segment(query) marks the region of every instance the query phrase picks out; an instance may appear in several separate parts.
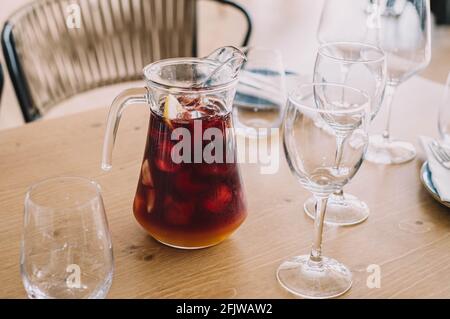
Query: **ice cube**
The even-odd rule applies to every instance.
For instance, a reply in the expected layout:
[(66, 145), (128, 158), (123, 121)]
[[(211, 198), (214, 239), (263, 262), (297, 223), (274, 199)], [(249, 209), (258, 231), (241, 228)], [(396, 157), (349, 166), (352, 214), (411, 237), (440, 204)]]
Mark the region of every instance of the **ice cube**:
[(178, 115), (178, 119), (185, 120), (197, 119), (202, 117), (203, 116), (202, 113), (196, 110), (184, 110), (183, 112)]
[(215, 188), (206, 198), (204, 202), (204, 207), (209, 211), (213, 213), (220, 213), (224, 211), (233, 199), (233, 194), (231, 189), (225, 184), (221, 184)]
[(201, 175), (209, 175), (207, 176), (216, 175), (224, 175), (228, 173), (229, 171), (229, 164), (225, 163), (214, 163), (208, 164), (204, 163), (206, 164), (199, 165), (198, 170)]
[(175, 181), (176, 186), (178, 191), (182, 192), (180, 193), (185, 193), (192, 194), (204, 191), (210, 186), (206, 183), (199, 182), (199, 181), (194, 179), (195, 175), (190, 173), (189, 171), (184, 171), (177, 173), (177, 175)]
[(172, 143), (168, 141), (164, 141), (166, 142), (161, 142), (161, 144), (158, 148), (155, 154), (155, 164), (159, 170), (169, 173), (173, 173), (179, 170), (181, 166), (181, 165), (174, 162), (171, 156), (171, 151), (173, 147)]
[(190, 223), (192, 216), (194, 212), (194, 207), (192, 202), (180, 202), (176, 201), (171, 197), (169, 196), (165, 198), (165, 210), (164, 215), (167, 222), (174, 225), (186, 225)]
[(142, 177), (142, 179), (141, 180), (143, 185), (153, 187), (153, 182), (150, 169), (148, 160), (146, 158), (145, 161), (143, 163), (141, 171)]
[(146, 209), (147, 213), (151, 213), (155, 203), (155, 190), (153, 189), (148, 189), (146, 193)]
[(179, 170), (180, 165), (175, 163), (170, 159), (164, 160), (166, 159), (157, 158), (156, 160), (155, 158), (155, 163), (159, 170), (160, 170), (167, 173), (173, 173)]
[(201, 100), (200, 97), (196, 96), (183, 95), (185, 96), (180, 96), (178, 97), (178, 101), (181, 105), (187, 109), (192, 108), (194, 108), (201, 104)]

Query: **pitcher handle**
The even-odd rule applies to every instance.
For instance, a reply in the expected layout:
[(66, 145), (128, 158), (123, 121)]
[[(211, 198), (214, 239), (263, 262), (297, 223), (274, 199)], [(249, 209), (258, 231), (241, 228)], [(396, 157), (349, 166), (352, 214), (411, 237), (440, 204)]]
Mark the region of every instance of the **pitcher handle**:
[(123, 91), (115, 98), (111, 105), (108, 115), (103, 147), (102, 156), (102, 164), (101, 166), (104, 171), (109, 171), (112, 167), (112, 154), (118, 128), (122, 113), (126, 107), (132, 104), (141, 104), (143, 103), (148, 104), (148, 90), (144, 87), (139, 88), (131, 88)]

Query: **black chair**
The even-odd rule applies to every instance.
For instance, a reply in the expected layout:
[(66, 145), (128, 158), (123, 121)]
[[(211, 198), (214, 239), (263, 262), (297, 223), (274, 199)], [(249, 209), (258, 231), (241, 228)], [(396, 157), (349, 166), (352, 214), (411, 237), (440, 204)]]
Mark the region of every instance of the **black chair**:
[[(26, 122), (32, 121), (42, 116), (59, 103), (77, 94), (108, 85), (142, 79), (142, 68), (153, 61), (165, 58), (197, 55), (197, 0), (36, 0), (13, 14), (5, 24), (2, 33), (2, 45), (7, 67), (22, 111)], [(247, 46), (252, 28), (250, 16), (242, 7), (229, 0), (208, 0), (215, 4), (228, 7), (240, 13), (246, 21), (247, 26), (241, 45)], [(80, 19), (76, 20), (77, 8), (72, 7), (74, 3), (78, 5)], [(76, 21), (80, 22), (80, 28), (70, 28), (70, 22), (76, 27)], [(68, 23), (68, 14), (72, 14), (71, 19)], [(74, 8), (72, 12), (67, 12), (68, 8)]]
[(431, 11), (434, 13), (435, 17), (435, 21), (437, 25), (449, 25), (450, 23), (450, 0), (434, 0), (430, 2), (431, 7)]
[(4, 79), (3, 72), (1, 64), (0, 65), (0, 100), (1, 102), (2, 90), (3, 92)]

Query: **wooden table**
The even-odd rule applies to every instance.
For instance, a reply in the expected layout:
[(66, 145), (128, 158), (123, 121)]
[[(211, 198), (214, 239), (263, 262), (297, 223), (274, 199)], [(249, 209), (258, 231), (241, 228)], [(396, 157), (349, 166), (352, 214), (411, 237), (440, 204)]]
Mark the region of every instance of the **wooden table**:
[[(0, 132), (0, 297), (21, 298), (26, 296), (19, 273), (19, 244), (22, 222), (23, 199), (27, 187), (37, 180), (56, 175), (79, 175), (93, 178), (101, 184), (114, 245), (115, 273), (109, 298), (209, 297), (238, 298), (288, 298), (292, 297), (279, 286), (275, 277), (276, 268), (287, 257), (308, 252), (312, 235), (312, 221), (302, 211), (302, 203), (310, 195), (299, 186), (288, 170), (282, 155), (280, 173), (273, 175), (260, 175), (258, 165), (242, 165), (250, 215), (243, 226), (229, 239), (217, 246), (205, 250), (185, 251), (166, 247), (154, 241), (139, 227), (132, 214), (132, 205), (147, 128), (148, 110), (137, 107), (128, 109), (123, 118), (115, 150), (113, 171), (106, 173), (100, 170), (100, 159), (106, 110), (102, 109), (53, 120), (38, 122), (19, 128)], [(326, 227), (324, 238), (324, 253), (345, 263), (354, 273), (353, 289), (344, 296), (353, 298), (404, 297), (422, 298), (427, 297), (450, 298), (450, 211), (433, 200), (420, 184), (419, 171), (422, 161), (419, 157), (406, 165), (380, 167), (366, 162), (346, 190), (366, 200), (371, 210), (370, 218), (362, 224), (352, 227)], [(421, 134), (436, 135), (437, 106), (443, 86), (416, 77), (401, 87), (395, 101), (393, 128), (394, 136), (414, 141), (419, 149), (417, 136)], [(371, 289), (365, 284), (370, 273), (365, 270), (371, 263), (381, 266), (381, 287)], [(428, 225), (428, 231), (416, 233), (402, 229), (398, 225), (406, 222)], [(382, 113), (376, 121), (381, 123)]]

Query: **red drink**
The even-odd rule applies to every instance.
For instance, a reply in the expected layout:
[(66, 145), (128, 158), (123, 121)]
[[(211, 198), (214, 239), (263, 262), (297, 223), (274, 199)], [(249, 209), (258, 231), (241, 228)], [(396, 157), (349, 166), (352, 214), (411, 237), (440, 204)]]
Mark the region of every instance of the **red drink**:
[[(177, 98), (187, 110), (194, 111), (181, 114), (177, 119), (169, 120), (152, 110), (150, 118), (147, 143), (145, 150), (141, 173), (133, 206), (135, 216), (139, 223), (157, 240), (172, 246), (187, 248), (200, 248), (217, 244), (229, 236), (246, 218), (246, 209), (234, 147), (234, 135), (227, 129), (231, 128), (231, 114), (221, 107), (219, 103), (212, 103), (206, 106), (199, 106), (198, 100), (187, 101), (182, 98)], [(207, 128), (217, 128), (223, 135), (223, 162), (206, 163), (202, 157), (201, 163), (194, 163), (195, 138), (199, 141), (202, 150), (210, 141), (203, 141), (202, 136)], [(190, 133), (191, 161), (177, 164), (172, 159), (171, 150), (178, 141), (171, 141), (171, 134), (175, 128), (186, 128)], [(226, 147), (232, 148), (232, 162), (226, 155)], [(197, 119), (191, 119), (194, 113)]]

